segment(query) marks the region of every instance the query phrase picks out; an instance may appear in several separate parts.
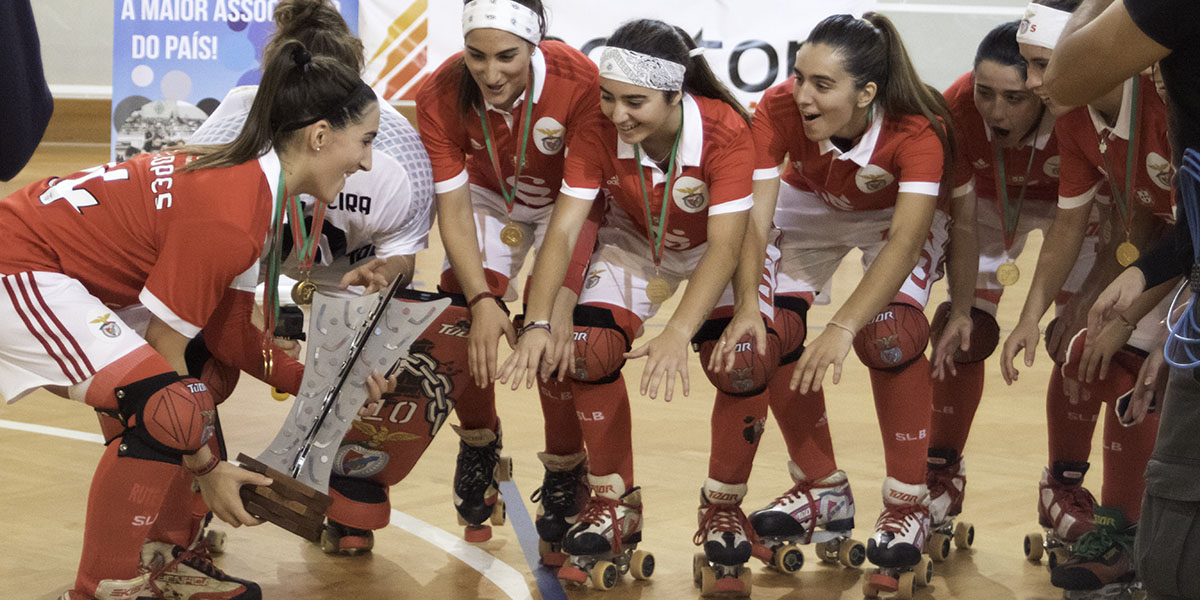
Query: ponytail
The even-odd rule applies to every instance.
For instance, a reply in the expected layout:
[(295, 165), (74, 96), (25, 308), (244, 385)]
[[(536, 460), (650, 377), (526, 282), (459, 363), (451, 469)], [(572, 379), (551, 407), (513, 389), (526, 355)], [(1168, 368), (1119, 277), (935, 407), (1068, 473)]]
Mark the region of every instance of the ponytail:
[(886, 113), (901, 115), (922, 115), (929, 121), (943, 148), (941, 195), (948, 195), (950, 188), (950, 174), (953, 169), (957, 149), (950, 110), (944, 98), (938, 90), (922, 81), (915, 70), (898, 32), (890, 20), (881, 14), (868, 11), (861, 19), (845, 14), (831, 16), (820, 22), (814, 29), (805, 43), (821, 43), (834, 48), (842, 59), (845, 70), (851, 75), (857, 88), (861, 89), (868, 83), (874, 82), (877, 88), (876, 101)]
[(360, 39), (354, 36), (349, 27), (334, 5), (328, 0), (284, 0), (276, 6), (273, 15), (276, 29), (263, 51), (263, 64), (268, 64), (291, 38), (302, 42), (312, 55), (332, 57), (360, 71), (364, 68), (364, 46)]
[[(750, 114), (713, 72), (705, 59), (698, 53), (692, 53), (698, 47), (691, 36), (684, 30), (657, 20), (643, 19), (622, 24), (609, 38), (606, 45), (630, 50), (686, 66), (683, 90), (688, 93), (722, 101), (735, 110), (746, 122), (750, 123)], [(675, 92), (663, 92), (669, 99)]]
[(280, 44), (279, 49), (264, 66), (263, 78), (242, 130), (232, 142), (213, 146), (184, 146), (178, 152), (196, 155), (197, 159), (187, 163), (188, 170), (233, 166), (258, 158), (273, 148), (281, 148), (306, 126), (325, 119), (333, 129), (341, 129), (360, 120), (376, 98), (374, 91), (360, 79), (356, 70), (330, 57), (311, 55), (303, 43), (291, 39)]

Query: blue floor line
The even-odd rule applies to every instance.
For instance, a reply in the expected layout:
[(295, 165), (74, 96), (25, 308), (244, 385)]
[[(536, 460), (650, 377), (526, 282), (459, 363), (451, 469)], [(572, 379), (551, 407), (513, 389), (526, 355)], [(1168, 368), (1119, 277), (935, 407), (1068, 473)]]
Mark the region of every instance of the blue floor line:
[(515, 531), (526, 561), (534, 575), (542, 600), (566, 600), (567, 596), (557, 576), (556, 570), (542, 566), (538, 549), (539, 539), (522, 496), (512, 480), (499, 482), (500, 491), (504, 499), (507, 513), (507, 519)]

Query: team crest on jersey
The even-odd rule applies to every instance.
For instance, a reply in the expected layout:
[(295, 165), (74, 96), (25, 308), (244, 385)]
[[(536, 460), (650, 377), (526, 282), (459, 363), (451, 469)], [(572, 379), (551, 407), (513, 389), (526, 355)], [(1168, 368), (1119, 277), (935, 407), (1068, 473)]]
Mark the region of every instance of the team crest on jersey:
[(1152, 180), (1157, 186), (1163, 190), (1170, 190), (1171, 168), (1170, 162), (1165, 158), (1155, 152), (1151, 152), (1147, 155), (1146, 162), (1146, 170)]
[(366, 478), (379, 473), (387, 466), (389, 459), (387, 452), (380, 450), (373, 449), (359, 442), (343, 444), (336, 454), (332, 470), (336, 474), (349, 477)]
[(1060, 162), (1060, 156), (1056, 155), (1047, 159), (1043, 164), (1043, 172), (1048, 176), (1056, 179), (1059, 178)]
[(120, 323), (115, 319), (111, 311), (100, 309), (96, 309), (88, 313), (89, 329), (97, 339), (104, 340), (110, 340), (118, 338), (122, 333), (122, 329)]
[(868, 164), (857, 171), (855, 178), (857, 187), (864, 193), (872, 193), (877, 192), (885, 188), (894, 181), (894, 176), (882, 168), (877, 165), (872, 164)]
[(706, 209), (709, 204), (708, 188), (704, 182), (694, 177), (686, 176), (676, 180), (672, 190), (672, 196), (677, 207), (688, 213), (698, 213)]
[(606, 271), (603, 269), (598, 269), (590, 272), (585, 282), (585, 288), (590, 289), (595, 287), (599, 283), (601, 274)]
[(565, 127), (550, 116), (540, 118), (535, 124), (533, 134), (535, 144), (539, 151), (546, 155), (555, 155), (562, 151), (564, 144)]

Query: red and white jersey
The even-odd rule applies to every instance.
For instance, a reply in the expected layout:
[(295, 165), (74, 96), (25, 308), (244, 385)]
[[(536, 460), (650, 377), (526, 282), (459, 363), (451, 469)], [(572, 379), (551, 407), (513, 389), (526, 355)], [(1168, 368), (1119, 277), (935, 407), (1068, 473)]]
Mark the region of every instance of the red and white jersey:
[[(670, 198), (667, 205), (664, 248), (679, 251), (699, 247), (707, 241), (708, 217), (748, 210), (752, 205), (753, 141), (748, 125), (735, 110), (722, 101), (685, 93), (682, 100), (683, 122)], [(644, 152), (638, 164), (633, 146), (620, 140), (615, 127), (607, 118), (576, 139), (566, 162), (561, 193), (585, 200), (595, 200), (602, 186), (611, 194), (613, 201), (607, 225), (629, 227), (649, 241), (646, 209), (639, 172), (644, 176), (649, 195), (650, 217), (656, 228), (661, 218), (667, 176)]]
[[(599, 110), (598, 68), (588, 57), (568, 45), (546, 40), (532, 53), (531, 64), (534, 80), (532, 91), (528, 88), (516, 100), (510, 112), (504, 112), (488, 104), (484, 112), (506, 189), (513, 188), (525, 117), (525, 107), (531, 96), (534, 103), (524, 165), (514, 201), (536, 209), (553, 202), (562, 179), (564, 155), (574, 136), (588, 121), (604, 119)], [(460, 53), (449, 58), (426, 80), (416, 98), (419, 131), (432, 163), (435, 193), (446, 193), (469, 183), (497, 193), (501, 192), (478, 113), (463, 114), (458, 104), (462, 69)]]
[(231, 284), (255, 277), (269, 227), (280, 174), (279, 158), (273, 151), (257, 159), (232, 167), (186, 171), (182, 169), (189, 156), (165, 153), (139, 155), (127, 161), (91, 168), (64, 178), (52, 178), (29, 185), (0, 201), (0, 236), (6, 248), (0, 256), (0, 273), (11, 274), (26, 271), (60, 272), (81, 282), (90, 293), (113, 309), (141, 303), (168, 325), (189, 338), (197, 335)]
[(847, 152), (842, 152), (829, 140), (814, 143), (804, 135), (802, 116), (792, 96), (794, 76), (767, 90), (757, 106), (752, 125), (757, 153), (754, 176), (755, 181), (780, 177), (778, 166), (787, 158), (788, 164), (782, 176), (783, 181), (797, 188), (817, 193), (832, 208), (848, 211), (877, 210), (893, 207), (899, 192), (938, 196), (943, 168), (943, 147), (928, 120), (920, 115), (886, 115), (877, 108), (873, 121), (856, 145)]
[[(1128, 156), (1133, 83), (1131, 79), (1126, 81), (1120, 110), (1115, 124), (1110, 127), (1100, 113), (1089, 106), (1081, 107), (1058, 119), (1056, 131), (1062, 156), (1060, 178), (1059, 207), (1072, 208), (1087, 204), (1106, 181), (1112, 185), (1111, 194), (1124, 194), (1127, 187), (1126, 171)], [(1142, 76), (1139, 86), (1137, 125), (1139, 140), (1135, 147), (1138, 155), (1133, 157), (1132, 198), (1127, 201), (1132, 205), (1139, 205), (1170, 222), (1174, 221), (1171, 187), (1173, 169), (1170, 163), (1171, 151), (1168, 138), (1166, 108), (1150, 79)]]
[[(979, 198), (986, 198), (999, 202), (1001, 194), (996, 186), (998, 175), (991, 129), (985, 123), (974, 102), (974, 72), (969, 72), (956, 80), (944, 93), (954, 120), (957, 145), (957, 158), (952, 180), (955, 189), (952, 195), (960, 196), (973, 189)], [(1008, 195), (1015, 203), (1025, 185), (1024, 200), (1051, 203), (1057, 201), (1060, 164), (1057, 139), (1054, 135), (1055, 119), (1048, 111), (1044, 111), (1036, 129), (1029, 134), (1019, 148), (1001, 148)]]

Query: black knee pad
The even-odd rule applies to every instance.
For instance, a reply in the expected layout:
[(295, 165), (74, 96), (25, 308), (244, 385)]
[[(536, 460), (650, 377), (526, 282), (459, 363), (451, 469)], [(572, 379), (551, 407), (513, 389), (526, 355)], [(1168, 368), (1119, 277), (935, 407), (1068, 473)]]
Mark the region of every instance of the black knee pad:
[(162, 373), (115, 389), (120, 417), (126, 428), (121, 445), (130, 452), (147, 453), (146, 458), (168, 462), (178, 462), (181, 455), (197, 452), (215, 433), (215, 399), (204, 383), (191, 377), (182, 377), (175, 373)]
[(853, 345), (861, 361), (869, 368), (883, 370), (893, 370), (903, 367), (923, 354), (928, 344), (930, 327), (922, 310), (907, 304), (893, 303), (887, 306), (856, 334)]
[(624, 353), (630, 349), (630, 342), (623, 331), (616, 323), (610, 310), (594, 306), (580, 305), (574, 309), (574, 367), (571, 374), (572, 379), (583, 383), (600, 384), (616, 381), (625, 362)]
[(744, 397), (756, 395), (764, 391), (779, 366), (780, 347), (779, 338), (773, 329), (767, 328), (767, 351), (765, 355), (760, 355), (752, 337), (746, 336), (736, 342), (734, 366), (731, 370), (719, 373), (712, 373), (708, 368), (710, 357), (716, 351), (717, 341), (730, 322), (730, 317), (706, 320), (692, 340), (693, 349), (698, 352), (707, 377), (718, 390), (735, 397)]
[(779, 365), (783, 365), (797, 361), (804, 351), (804, 344), (807, 332), (807, 312), (810, 308), (809, 304), (805, 299), (793, 296), (777, 295), (774, 299), (775, 314), (774, 323), (774, 328), (779, 338), (781, 355)]
[[(958, 363), (973, 363), (982, 361), (990, 357), (998, 345), (999, 339), (999, 327), (994, 317), (986, 311), (975, 307), (971, 307), (972, 328), (970, 346), (968, 351), (956, 350), (953, 357), (954, 361)], [(948, 323), (950, 315), (950, 302), (943, 302), (937, 309), (930, 327), (935, 337), (939, 337)]]

